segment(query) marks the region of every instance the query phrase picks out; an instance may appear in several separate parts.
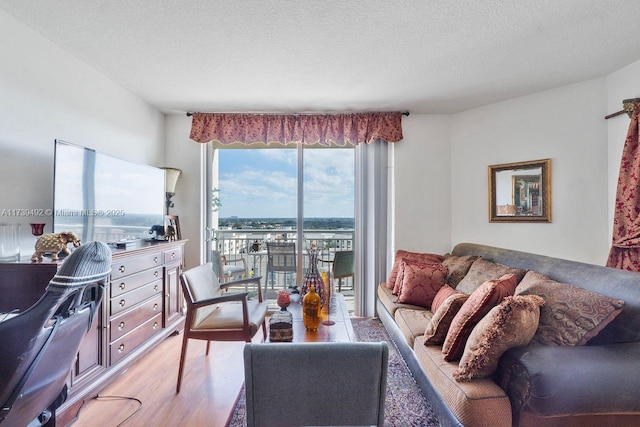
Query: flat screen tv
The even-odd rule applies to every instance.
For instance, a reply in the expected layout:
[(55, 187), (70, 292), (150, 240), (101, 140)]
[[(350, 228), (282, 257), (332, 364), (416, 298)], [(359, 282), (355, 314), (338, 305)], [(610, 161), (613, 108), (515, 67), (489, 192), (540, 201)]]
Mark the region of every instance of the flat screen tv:
[(101, 153), (94, 150), (56, 139), (54, 159), (54, 185), (53, 228), (54, 232), (69, 231), (75, 232), (83, 242), (94, 241), (102, 241), (110, 244), (146, 240), (156, 237), (156, 230), (163, 227), (164, 221), (165, 179), (164, 170), (147, 165), (138, 164)]

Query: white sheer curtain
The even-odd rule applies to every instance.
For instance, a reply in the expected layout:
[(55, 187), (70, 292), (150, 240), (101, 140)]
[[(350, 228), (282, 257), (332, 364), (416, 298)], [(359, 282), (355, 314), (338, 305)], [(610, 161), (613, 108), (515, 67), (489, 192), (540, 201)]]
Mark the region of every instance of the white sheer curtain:
[(355, 233), (355, 265), (356, 277), (354, 282), (357, 287), (355, 305), (355, 314), (362, 316), (375, 316), (375, 300), (377, 285), (382, 281), (386, 280), (388, 254), (392, 251), (389, 247), (392, 213), (391, 161), (393, 157), (393, 145), (382, 140), (378, 140), (371, 144), (361, 144), (356, 147)]

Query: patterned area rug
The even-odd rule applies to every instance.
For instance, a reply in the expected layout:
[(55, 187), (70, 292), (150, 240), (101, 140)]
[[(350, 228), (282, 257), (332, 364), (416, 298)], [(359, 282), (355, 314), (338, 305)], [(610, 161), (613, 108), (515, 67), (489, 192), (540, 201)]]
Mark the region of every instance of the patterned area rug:
[[(424, 426), (439, 426), (437, 419), (426, 399), (413, 378), (404, 361), (380, 320), (376, 318), (352, 318), (352, 322), (357, 341), (370, 342), (386, 341), (389, 345), (389, 362), (387, 382), (387, 392), (385, 404), (385, 426), (395, 427)], [(245, 396), (244, 388), (240, 393), (234, 410), (228, 419), (227, 426), (232, 427), (245, 427)]]

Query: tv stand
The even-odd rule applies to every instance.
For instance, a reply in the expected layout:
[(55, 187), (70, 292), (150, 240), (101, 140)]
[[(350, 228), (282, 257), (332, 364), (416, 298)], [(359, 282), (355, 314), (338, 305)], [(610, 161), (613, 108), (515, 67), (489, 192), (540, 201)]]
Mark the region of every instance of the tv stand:
[[(184, 247), (186, 240), (169, 242), (141, 242), (133, 249), (112, 248), (112, 271), (104, 293), (104, 297), (91, 326), (81, 345), (70, 375), (71, 386), (68, 398), (56, 412), (56, 423), (64, 427), (74, 421), (85, 400), (92, 398), (118, 376), (170, 335), (179, 333), (183, 328), (184, 319), (183, 302), (179, 279), (184, 266)], [(0, 264), (0, 292), (8, 291), (9, 298), (1, 298), (3, 308), (24, 310), (34, 303), (43, 293), (49, 281), (56, 272), (60, 262), (27, 262)]]

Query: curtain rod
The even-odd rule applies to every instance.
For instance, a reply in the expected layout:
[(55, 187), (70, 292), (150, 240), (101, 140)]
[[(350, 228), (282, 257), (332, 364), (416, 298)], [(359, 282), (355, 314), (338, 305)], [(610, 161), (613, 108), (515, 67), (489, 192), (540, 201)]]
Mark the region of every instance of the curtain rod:
[[(629, 111), (626, 107), (621, 110), (610, 114), (605, 116), (604, 119), (608, 120), (609, 119), (625, 113), (631, 114)], [(633, 98), (631, 99), (627, 99), (623, 100), (623, 107), (624, 105), (625, 104), (633, 104), (640, 103), (640, 98)]]
[[(283, 113), (236, 113), (239, 114), (281, 114), (286, 115)], [(409, 111), (404, 111), (403, 110), (402, 115), (407, 116), (411, 115)], [(191, 117), (194, 113), (192, 112), (186, 112), (186, 116)], [(290, 114), (293, 115), (302, 115), (299, 113), (293, 113), (295, 114)], [(313, 113), (302, 113), (308, 115), (315, 114)], [(326, 115), (330, 115), (328, 114), (323, 114)]]

